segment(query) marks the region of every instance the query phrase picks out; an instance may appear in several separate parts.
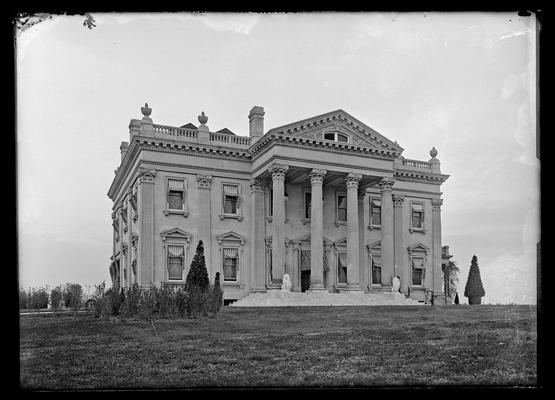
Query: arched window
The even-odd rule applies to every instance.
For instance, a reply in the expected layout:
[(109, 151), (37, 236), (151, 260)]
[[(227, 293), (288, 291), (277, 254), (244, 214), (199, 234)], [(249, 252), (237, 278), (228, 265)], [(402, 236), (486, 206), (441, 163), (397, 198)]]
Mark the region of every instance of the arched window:
[(348, 142), (348, 136), (340, 133), (335, 132), (333, 132), (328, 133), (324, 133), (324, 139), (329, 140), (331, 140), (339, 142)]

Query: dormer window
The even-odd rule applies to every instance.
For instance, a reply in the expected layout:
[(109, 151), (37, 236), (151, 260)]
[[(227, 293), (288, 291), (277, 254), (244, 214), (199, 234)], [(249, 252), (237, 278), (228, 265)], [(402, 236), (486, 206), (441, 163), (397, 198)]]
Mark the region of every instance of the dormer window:
[(335, 133), (325, 133), (324, 135), (324, 139), (329, 140), (331, 140), (339, 142), (348, 142), (348, 136), (347, 136), (343, 134), (334, 132)]

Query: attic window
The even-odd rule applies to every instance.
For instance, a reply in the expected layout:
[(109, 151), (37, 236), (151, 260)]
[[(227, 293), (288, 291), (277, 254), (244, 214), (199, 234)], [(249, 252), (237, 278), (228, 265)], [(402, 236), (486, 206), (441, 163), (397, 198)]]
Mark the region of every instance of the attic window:
[(340, 133), (324, 133), (324, 139), (329, 140), (331, 140), (339, 142), (348, 142), (348, 136), (345, 135)]

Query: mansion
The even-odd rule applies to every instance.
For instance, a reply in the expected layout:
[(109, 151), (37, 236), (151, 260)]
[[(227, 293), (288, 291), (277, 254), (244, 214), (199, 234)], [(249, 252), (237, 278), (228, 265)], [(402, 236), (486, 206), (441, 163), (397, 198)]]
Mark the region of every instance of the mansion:
[(229, 301), (242, 298), (250, 293), (281, 289), (283, 274), (289, 274), (293, 292), (315, 291), (371, 293), (391, 290), (393, 278), (399, 276), (401, 293), (417, 301), (443, 302), (441, 219), (441, 185), (449, 176), (441, 173), (436, 149), (432, 148), (430, 161), (409, 160), (401, 156), (404, 149), (341, 109), (264, 131), (264, 109), (255, 105), (249, 113), (249, 136), (239, 136), (225, 128), (215, 132), (210, 130), (204, 112), (198, 118), (200, 125), (188, 124), (178, 127), (156, 124), (150, 117), (152, 110), (145, 103), (142, 119), (132, 119), (129, 126), (129, 142), (121, 142), (121, 161), (107, 195), (113, 202), (113, 251), (110, 268), (114, 287), (129, 287), (135, 283), (142, 287), (184, 285), (198, 242), (202, 239), (209, 278), (213, 282), (216, 272), (220, 272), (224, 298)]

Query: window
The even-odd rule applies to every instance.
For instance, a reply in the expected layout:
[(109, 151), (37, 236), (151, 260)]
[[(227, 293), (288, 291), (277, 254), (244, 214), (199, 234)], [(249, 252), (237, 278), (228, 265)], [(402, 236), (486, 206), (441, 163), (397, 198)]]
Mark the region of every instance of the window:
[(347, 221), (347, 197), (344, 195), (337, 195), (337, 220), (340, 221)]
[(324, 139), (329, 140), (331, 140), (339, 142), (348, 142), (348, 136), (338, 133), (325, 133), (324, 135)]
[(223, 271), (224, 281), (237, 281), (238, 257), (238, 248), (223, 248)]
[(311, 217), (311, 192), (305, 192), (305, 218), (310, 219)]
[(377, 199), (370, 199), (370, 225), (375, 226), (381, 226), (381, 200)]
[(184, 181), (179, 179), (168, 179), (168, 209), (171, 210), (180, 210), (180, 211), (184, 210), (185, 201), (184, 200)]
[(422, 258), (417, 258), (413, 257), (411, 260), (412, 264), (412, 285), (423, 286), (424, 284), (425, 271), (424, 264), (424, 259)]
[(372, 256), (372, 284), (381, 284), (381, 257), (379, 256)]
[(180, 245), (168, 245), (168, 268), (168, 280), (183, 280), (184, 260), (184, 246)]
[(342, 284), (346, 284), (347, 282), (347, 253), (346, 253), (340, 252), (342, 253), (338, 253), (338, 283)]
[(424, 211), (423, 204), (419, 203), (412, 203), (411, 212), (412, 212), (411, 223), (411, 228), (416, 229), (423, 229), (424, 213)]
[(231, 214), (236, 215), (238, 212), (238, 206), (239, 192), (238, 185), (233, 185), (223, 184), (224, 202), (224, 214)]

